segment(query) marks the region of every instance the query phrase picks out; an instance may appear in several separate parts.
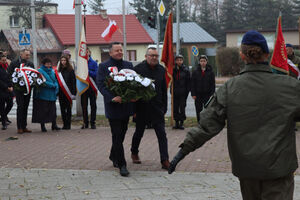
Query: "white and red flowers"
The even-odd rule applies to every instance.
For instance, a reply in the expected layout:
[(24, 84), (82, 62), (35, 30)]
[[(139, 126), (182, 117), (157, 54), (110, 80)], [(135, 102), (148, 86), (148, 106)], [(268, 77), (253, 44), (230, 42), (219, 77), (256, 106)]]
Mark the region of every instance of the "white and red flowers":
[(21, 64), (20, 68), (16, 68), (12, 75), (12, 81), (14, 85), (15, 90), (22, 91), (26, 95), (30, 93), (32, 87), (38, 87), (40, 86), (46, 81), (44, 77), (36, 70), (30, 67), (27, 67), (23, 65), (25, 64)]
[(145, 78), (141, 76), (134, 71), (130, 69), (123, 69), (119, 71), (118, 71), (117, 67), (109, 67), (110, 75), (111, 76), (107, 78), (106, 84), (107, 86), (111, 91), (113, 93), (117, 96), (121, 96), (122, 100), (122, 102), (129, 102), (133, 100), (138, 100), (140, 99), (146, 101), (150, 100), (150, 99), (156, 95), (154, 81), (148, 78)]

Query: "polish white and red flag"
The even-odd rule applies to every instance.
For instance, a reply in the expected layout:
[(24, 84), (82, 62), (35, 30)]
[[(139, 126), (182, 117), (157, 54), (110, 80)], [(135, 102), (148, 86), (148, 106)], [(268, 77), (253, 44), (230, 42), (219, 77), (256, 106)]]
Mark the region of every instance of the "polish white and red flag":
[(287, 62), (289, 66), (289, 70), (298, 77), (296, 78), (299, 79), (300, 79), (300, 72), (297, 66), (289, 59), (288, 58)]
[[(75, 9), (75, 0), (73, 2), (73, 9)], [(84, 3), (84, 1), (82, 0), (81, 1), (82, 6)]]
[(101, 35), (101, 37), (103, 37), (106, 41), (110, 41), (112, 37), (112, 36), (118, 29), (118, 27), (115, 21), (113, 20), (111, 21), (110, 19), (108, 27), (105, 29)]

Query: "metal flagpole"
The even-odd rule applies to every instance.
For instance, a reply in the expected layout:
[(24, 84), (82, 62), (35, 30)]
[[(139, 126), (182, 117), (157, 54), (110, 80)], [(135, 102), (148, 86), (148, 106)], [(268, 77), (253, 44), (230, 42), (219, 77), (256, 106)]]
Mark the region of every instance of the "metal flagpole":
[(179, 6), (180, 0), (177, 0), (176, 7), (176, 14), (177, 30), (177, 36), (176, 51), (176, 55), (179, 55), (180, 51), (180, 11)]
[(127, 48), (126, 33), (126, 22), (125, 7), (125, 0), (122, 0), (122, 6), (123, 22), (123, 43), (124, 57), (123, 55), (125, 61), (126, 59), (127, 61)]
[(157, 50), (159, 54), (159, 50), (160, 38), (160, 16), (158, 15), (160, 15), (158, 11), (157, 14), (157, 24), (156, 22), (157, 26)]
[[(79, 45), (81, 30), (81, 20), (82, 22), (81, 15), (81, 0), (75, 0), (75, 60), (76, 58), (75, 63), (74, 69), (76, 74), (77, 74), (77, 69), (78, 57)], [(81, 99), (79, 95), (76, 95), (76, 109), (77, 117), (82, 116)]]
[(35, 9), (35, 5), (34, 0), (31, 0), (31, 12), (32, 28), (32, 39), (33, 55), (33, 61), (35, 68), (39, 67), (36, 65), (38, 65), (37, 60), (37, 55), (36, 38), (36, 24)]

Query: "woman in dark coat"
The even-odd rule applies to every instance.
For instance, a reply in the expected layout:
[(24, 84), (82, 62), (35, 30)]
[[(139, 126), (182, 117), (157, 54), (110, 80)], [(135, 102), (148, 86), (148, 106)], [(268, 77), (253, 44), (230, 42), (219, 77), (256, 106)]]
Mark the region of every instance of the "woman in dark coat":
[[(6, 130), (7, 128), (7, 115), (5, 107), (6, 103), (6, 101), (7, 103), (9, 98), (13, 98), (11, 96), (12, 91), (13, 93), (12, 81), (11, 83), (11, 78), (5, 68), (1, 65), (0, 70), (0, 111), (2, 126), (2, 130)], [(5, 55), (1, 55), (0, 57), (1, 63), (5, 63), (6, 61), (6, 57)]]
[(59, 86), (59, 93), (58, 93), (62, 119), (63, 121), (63, 125), (62, 129), (66, 129), (67, 130), (71, 128), (71, 117), (72, 99), (74, 99), (76, 94), (76, 80), (74, 71), (72, 66), (69, 62), (69, 58), (65, 55), (61, 55), (60, 61), (57, 67), (57, 71), (56, 75), (58, 80)]
[(200, 112), (202, 111), (203, 107), (214, 93), (215, 91), (215, 76), (211, 66), (209, 65), (208, 64), (208, 59), (206, 55), (201, 55), (199, 59), (199, 65), (193, 70), (191, 78), (191, 95), (194, 100), (195, 100), (195, 104), (197, 120), (199, 123), (200, 119)]
[(56, 122), (56, 104), (55, 104), (57, 96), (59, 89), (58, 83), (56, 79), (54, 70), (52, 68), (52, 63), (50, 59), (45, 57), (42, 61), (42, 65), (38, 71), (45, 77), (46, 81), (40, 88), (36, 89), (34, 89), (33, 102), (33, 106), (32, 123), (40, 123), (42, 132), (46, 132), (45, 123), (53, 122), (52, 123), (52, 130), (57, 130), (61, 129), (57, 127)]

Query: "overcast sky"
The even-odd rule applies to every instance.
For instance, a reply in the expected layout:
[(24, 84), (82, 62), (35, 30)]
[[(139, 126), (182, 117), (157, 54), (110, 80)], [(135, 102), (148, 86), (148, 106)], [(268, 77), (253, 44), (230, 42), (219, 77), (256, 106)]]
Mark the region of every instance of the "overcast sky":
[[(53, 3), (57, 3), (58, 5), (58, 13), (61, 14), (74, 14), (75, 12), (73, 9), (73, 1), (75, 0), (52, 0)], [(105, 0), (104, 5), (104, 9), (107, 9), (107, 13), (110, 14), (121, 14), (122, 12), (122, 0)], [(126, 6), (127, 8), (128, 6), (128, 2), (131, 0), (125, 0)], [(88, 1), (90, 0), (86, 0), (86, 2)], [(88, 11), (89, 13), (89, 9), (88, 7)]]

